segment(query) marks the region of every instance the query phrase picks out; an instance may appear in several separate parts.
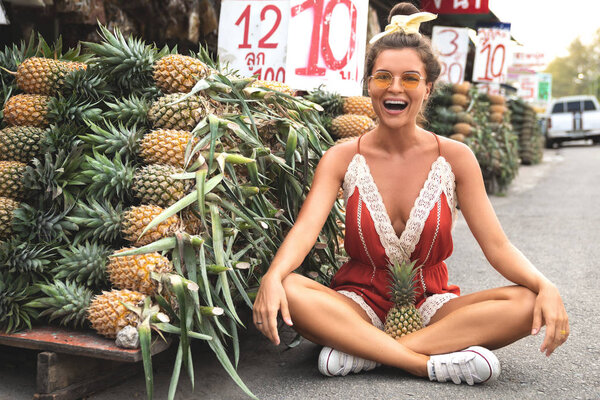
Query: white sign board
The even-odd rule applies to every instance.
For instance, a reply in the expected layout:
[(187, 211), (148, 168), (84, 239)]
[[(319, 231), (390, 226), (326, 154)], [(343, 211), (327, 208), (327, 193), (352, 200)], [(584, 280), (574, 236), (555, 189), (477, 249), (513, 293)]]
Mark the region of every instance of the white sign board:
[(528, 68), (541, 67), (547, 64), (545, 54), (542, 52), (530, 51), (521, 49), (513, 52), (512, 62), (512, 66), (519, 67)]
[(8, 25), (9, 23), (9, 21), (7, 17), (1, 1), (0, 2), (0, 25)]
[(221, 6), (219, 26), (218, 47), (219, 59), (223, 62), (229, 63), (230, 67), (239, 71), (242, 76), (249, 76), (257, 75), (258, 79), (286, 82), (285, 60), (287, 48), (288, 32), (288, 26), (290, 14), (290, 7), (289, 0), (275, 0), (271, 1), (259, 0), (223, 0)]
[(500, 23), (495, 26), (478, 29), (473, 74), (473, 81), (487, 83), (502, 83), (506, 82), (507, 68), (510, 62), (510, 56), (509, 52), (510, 44), (510, 24)]
[(289, 24), (288, 47), (286, 62), (286, 83), (296, 89), (311, 90), (323, 85), (326, 90), (336, 92), (346, 96), (362, 94), (362, 78), (364, 67), (368, 13), (368, 1), (362, 0), (291, 0), (291, 16)]
[(464, 75), (469, 47), (469, 37), (467, 28), (462, 28), (443, 26), (434, 26), (432, 34), (432, 45), (438, 56), (442, 68), (439, 79), (440, 81), (452, 83), (460, 83), (464, 81)]

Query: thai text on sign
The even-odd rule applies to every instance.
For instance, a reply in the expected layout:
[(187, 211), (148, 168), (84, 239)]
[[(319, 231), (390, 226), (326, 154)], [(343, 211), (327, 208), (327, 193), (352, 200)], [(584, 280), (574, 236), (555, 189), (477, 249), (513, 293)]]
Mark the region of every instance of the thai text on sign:
[(432, 34), (432, 43), (442, 67), (439, 79), (442, 81), (452, 83), (460, 83), (464, 81), (464, 76), (469, 46), (468, 28), (461, 28), (442, 26), (434, 26)]
[(250, 1), (246, 0), (222, 0), (219, 27), (218, 47), (219, 59), (229, 64), (230, 68), (238, 70), (240, 75), (247, 76), (257, 75), (258, 79), (269, 80), (286, 81), (285, 61), (287, 49), (288, 27), (290, 12), (290, 5), (288, 0), (265, 1), (261, 0)]
[(364, 69), (368, 8), (368, 2), (363, 0), (291, 0), (291, 16), (289, 24), (288, 47), (286, 62), (287, 83), (295, 89), (311, 90), (323, 85), (326, 90), (337, 92), (345, 96), (362, 94), (362, 77)]
[(502, 83), (506, 82), (507, 68), (510, 62), (510, 56), (509, 52), (510, 44), (510, 24), (506, 23), (500, 23), (489, 27), (483, 27), (478, 29), (473, 74), (473, 81), (488, 83)]
[(422, 6), (423, 10), (434, 13), (441, 14), (485, 14), (489, 13), (488, 0), (422, 0)]
[(528, 68), (539, 67), (546, 65), (546, 58), (544, 52), (526, 51), (514, 51), (512, 59), (512, 65), (516, 67), (524, 67)]

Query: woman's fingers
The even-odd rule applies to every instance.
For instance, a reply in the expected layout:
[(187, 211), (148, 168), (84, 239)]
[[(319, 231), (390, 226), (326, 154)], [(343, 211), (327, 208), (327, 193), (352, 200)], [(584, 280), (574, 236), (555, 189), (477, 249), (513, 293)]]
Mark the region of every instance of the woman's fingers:
[(542, 324), (542, 312), (540, 304), (536, 300), (536, 303), (534, 309), (533, 321), (532, 326), (532, 330), (531, 335), (535, 335), (540, 331)]
[(287, 325), (292, 326), (293, 324), (290, 314), (287, 299), (283, 298), (281, 302), (281, 314), (282, 318)]

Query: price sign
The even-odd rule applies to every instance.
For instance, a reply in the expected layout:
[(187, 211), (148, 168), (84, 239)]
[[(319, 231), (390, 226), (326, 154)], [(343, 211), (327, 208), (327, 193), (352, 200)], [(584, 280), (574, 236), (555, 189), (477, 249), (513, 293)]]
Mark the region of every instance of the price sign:
[(256, 0), (252, 1), (222, 0), (219, 27), (218, 50), (220, 60), (229, 63), (230, 67), (238, 70), (241, 75), (246, 76), (256, 75), (259, 79), (286, 82), (285, 60), (287, 48), (288, 26), (290, 11), (288, 0), (280, 0), (270, 1)]
[(343, 95), (358, 95), (362, 93), (362, 80), (366, 42), (368, 2), (363, 0), (291, 0), (291, 18), (289, 24), (288, 47), (286, 61), (287, 83), (297, 89), (312, 90), (323, 84), (327, 90), (337, 92)]
[(538, 99), (536, 100), (547, 102), (549, 101), (551, 97), (552, 75), (548, 73), (538, 73)]
[(510, 44), (510, 24), (504, 23), (500, 23), (491, 27), (479, 28), (477, 38), (473, 74), (473, 80), (478, 82), (493, 83), (504, 83), (506, 80), (507, 67), (509, 63), (509, 56), (508, 51)]
[(442, 81), (452, 83), (460, 83), (464, 81), (464, 74), (469, 47), (469, 42), (468, 29), (442, 26), (434, 26), (432, 34), (432, 43), (442, 67), (439, 79)]
[(538, 95), (537, 91), (538, 89), (538, 80), (536, 74), (532, 73), (533, 74), (523, 74), (519, 75), (518, 84), (518, 88), (517, 95), (525, 100), (532, 101), (536, 100)]

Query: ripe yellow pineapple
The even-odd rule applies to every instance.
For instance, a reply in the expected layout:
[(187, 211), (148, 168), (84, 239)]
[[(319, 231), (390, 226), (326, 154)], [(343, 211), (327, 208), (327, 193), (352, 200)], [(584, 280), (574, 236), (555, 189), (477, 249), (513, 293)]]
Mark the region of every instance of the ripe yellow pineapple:
[(14, 211), (20, 207), (20, 203), (13, 199), (5, 197), (0, 197), (0, 240), (2, 240), (10, 238), (12, 234), (12, 223), (14, 216)]
[(148, 112), (148, 118), (152, 123), (154, 128), (176, 129), (192, 131), (200, 120), (205, 117), (210, 106), (208, 100), (198, 95), (193, 95), (180, 102), (176, 102), (184, 95), (176, 93), (163, 96), (157, 99), (150, 108)]
[(16, 80), (19, 88), (26, 93), (46, 95), (51, 95), (55, 94), (62, 84), (65, 76), (72, 71), (88, 68), (86, 64), (78, 62), (56, 60), (52, 59), (36, 57), (32, 57), (23, 61), (18, 67), (16, 75)]
[(11, 97), (6, 101), (3, 112), (5, 121), (9, 125), (18, 125), (27, 126), (44, 127), (48, 125), (47, 117), (50, 98), (49, 96), (33, 94), (20, 94)]
[(157, 86), (162, 92), (166, 93), (189, 92), (198, 80), (202, 79), (209, 75), (210, 70), (206, 64), (195, 58), (177, 54), (170, 54), (159, 59), (153, 66), (153, 76)]
[(265, 88), (277, 91), (293, 96), (295, 92), (290, 86), (284, 83), (276, 81), (260, 80), (255, 80), (249, 87), (254, 87)]
[(134, 249), (132, 248), (124, 248), (114, 253), (105, 267), (111, 282), (116, 288), (134, 290), (144, 294), (151, 295), (155, 293), (157, 289), (157, 284), (151, 277), (151, 273), (164, 274), (172, 271), (173, 267), (169, 259), (156, 252), (138, 255), (124, 256), (118, 256), (118, 253)]
[(306, 98), (323, 106), (327, 114), (334, 117), (343, 114), (350, 114), (363, 115), (375, 119), (376, 115), (374, 111), (370, 97), (362, 96), (355, 96), (343, 97), (336, 93), (326, 91), (320, 88), (319, 88), (307, 94)]
[(395, 305), (389, 310), (385, 320), (384, 331), (389, 335), (396, 339), (407, 334), (417, 331), (423, 327), (423, 321), (421, 316), (415, 305), (415, 290), (414, 283), (416, 275), (420, 267), (415, 267), (416, 261), (401, 263), (396, 262), (390, 266), (390, 273), (391, 277), (390, 284), (390, 290), (391, 300)]
[(140, 322), (139, 316), (135, 313), (127, 309), (122, 303), (129, 304), (136, 307), (142, 305), (147, 295), (137, 292), (125, 289), (121, 290), (113, 290), (109, 292), (105, 291), (100, 295), (95, 296), (87, 310), (87, 317), (95, 330), (102, 335), (114, 339), (119, 331), (126, 326), (130, 326), (137, 327)]
[(164, 209), (160, 207), (151, 205), (143, 205), (132, 207), (123, 213), (123, 220), (121, 226), (121, 230), (124, 238), (136, 246), (142, 246), (153, 242), (157, 240), (172, 235), (179, 227), (180, 223), (179, 218), (175, 215), (169, 218), (154, 228), (149, 230), (143, 237), (141, 235), (146, 226), (156, 217), (162, 213)]
[(343, 98), (343, 106), (342, 106), (344, 114), (351, 114), (364, 115), (373, 119), (377, 118), (373, 108), (371, 98), (364, 96), (351, 96), (349, 97)]
[(145, 135), (140, 143), (140, 155), (146, 164), (166, 164), (183, 168), (185, 165), (185, 152), (189, 142), (192, 147), (199, 141), (189, 131), (170, 129), (157, 129)]
[(331, 122), (331, 132), (336, 138), (355, 137), (362, 135), (375, 127), (375, 122), (370, 117), (362, 115), (346, 114), (342, 114), (335, 118)]
[(27, 165), (23, 163), (15, 161), (0, 161), (0, 196), (5, 197), (9, 197), (14, 199), (18, 199), (22, 198), (24, 193), (23, 186), (23, 179)]
[(44, 134), (44, 129), (36, 127), (26, 126), (11, 126), (0, 130), (0, 160), (9, 160), (27, 163), (39, 153), (40, 149), (40, 141)]

